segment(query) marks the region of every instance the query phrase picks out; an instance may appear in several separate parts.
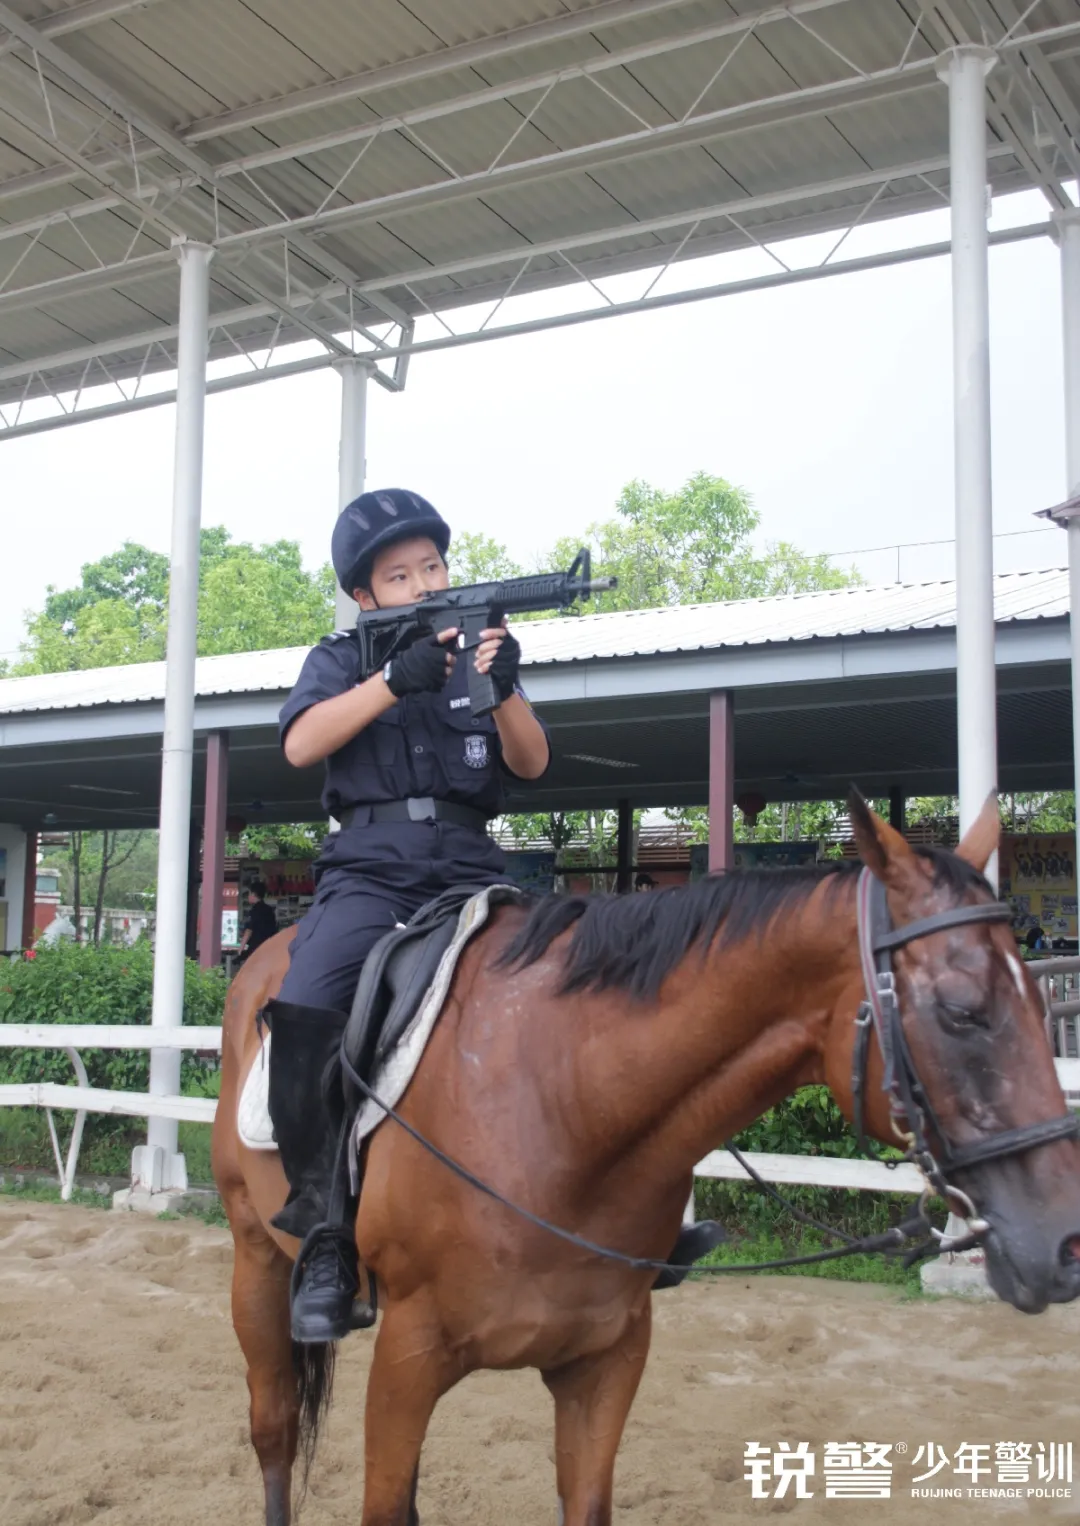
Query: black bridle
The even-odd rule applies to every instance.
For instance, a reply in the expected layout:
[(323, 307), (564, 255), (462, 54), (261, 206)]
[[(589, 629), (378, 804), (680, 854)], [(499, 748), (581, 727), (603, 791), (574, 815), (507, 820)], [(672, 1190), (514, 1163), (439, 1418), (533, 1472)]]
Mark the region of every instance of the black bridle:
[[(918, 1166), (934, 1190), (952, 1206), (959, 1203), (970, 1234), (978, 1238), (990, 1227), (978, 1217), (969, 1197), (949, 1181), (950, 1174), (993, 1160), (1018, 1155), (1047, 1144), (1080, 1136), (1080, 1116), (1072, 1113), (1038, 1123), (992, 1133), (970, 1145), (952, 1146), (921, 1083), (904, 1035), (892, 964), (893, 950), (940, 931), (977, 923), (1012, 922), (1013, 912), (1006, 903), (990, 902), (952, 908), (893, 929), (883, 884), (865, 867), (857, 884), (858, 942), (867, 997), (857, 1015), (852, 1078), (854, 1126), (860, 1148), (867, 1154), (876, 1154), (864, 1131), (866, 1069), (871, 1030), (876, 1035), (883, 1062), (882, 1088), (887, 1095), (894, 1129), (907, 1148), (905, 1158)], [(936, 1138), (936, 1154), (928, 1140), (928, 1129)]]

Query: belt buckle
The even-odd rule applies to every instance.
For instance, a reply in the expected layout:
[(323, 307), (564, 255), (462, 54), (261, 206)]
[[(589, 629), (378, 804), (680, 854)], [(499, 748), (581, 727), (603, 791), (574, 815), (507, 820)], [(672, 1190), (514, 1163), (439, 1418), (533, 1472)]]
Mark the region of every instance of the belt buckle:
[(436, 819), (435, 801), (433, 797), (421, 797), (419, 798), (410, 798), (406, 801), (410, 821), (423, 821)]

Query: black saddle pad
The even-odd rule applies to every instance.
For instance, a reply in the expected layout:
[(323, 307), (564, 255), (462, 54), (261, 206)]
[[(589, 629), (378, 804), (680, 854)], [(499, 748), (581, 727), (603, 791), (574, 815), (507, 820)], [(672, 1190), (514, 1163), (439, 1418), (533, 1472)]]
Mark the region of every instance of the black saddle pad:
[(406, 926), (390, 931), (375, 944), (362, 968), (343, 1039), (343, 1051), (350, 1065), (362, 1079), (368, 1082), (400, 1039), (432, 983), (443, 955), (453, 940), (463, 905), (482, 890), (491, 889), (493, 903), (524, 900), (523, 891), (512, 885), (457, 887), (445, 892), (421, 908)]

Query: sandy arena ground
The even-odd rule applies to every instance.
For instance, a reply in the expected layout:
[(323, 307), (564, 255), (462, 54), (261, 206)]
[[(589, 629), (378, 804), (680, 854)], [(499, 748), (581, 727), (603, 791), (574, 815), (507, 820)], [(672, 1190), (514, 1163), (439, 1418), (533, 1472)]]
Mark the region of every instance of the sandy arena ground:
[[(793, 1522), (906, 1523), (1080, 1518), (1080, 1481), (1069, 1501), (914, 1500), (910, 1494), (911, 1460), (922, 1442), (1073, 1441), (1080, 1467), (1080, 1304), (1028, 1319), (1001, 1305), (905, 1301), (877, 1287), (804, 1280), (733, 1278), (658, 1296), (653, 1353), (619, 1455), (615, 1518), (620, 1526), (701, 1526), (789, 1514)], [(102, 1526), (261, 1526), (259, 1472), (248, 1442), (243, 1368), (227, 1313), (232, 1241), (225, 1230), (0, 1199), (0, 1522), (7, 1526), (94, 1522)], [(440, 1405), (425, 1449), (420, 1500), (423, 1526), (553, 1526), (556, 1516), (549, 1401), (536, 1373), (484, 1374), (470, 1379)], [(742, 1476), (744, 1441), (872, 1440), (906, 1444), (890, 1501), (858, 1502), (815, 1499), (753, 1501)], [(359, 1334), (346, 1343), (339, 1366), (336, 1403), (301, 1519), (305, 1526), (354, 1526), (359, 1518), (363, 1395), (371, 1337)], [(932, 1484), (972, 1485), (941, 1473)]]

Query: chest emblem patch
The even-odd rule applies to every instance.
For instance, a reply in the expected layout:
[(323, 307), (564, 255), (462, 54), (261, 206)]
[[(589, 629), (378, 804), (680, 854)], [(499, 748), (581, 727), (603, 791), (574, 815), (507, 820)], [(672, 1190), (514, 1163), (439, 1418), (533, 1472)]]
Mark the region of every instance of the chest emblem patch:
[(470, 734), (464, 738), (464, 761), (470, 768), (481, 769), (488, 765), (489, 757), (488, 738), (482, 734)]

